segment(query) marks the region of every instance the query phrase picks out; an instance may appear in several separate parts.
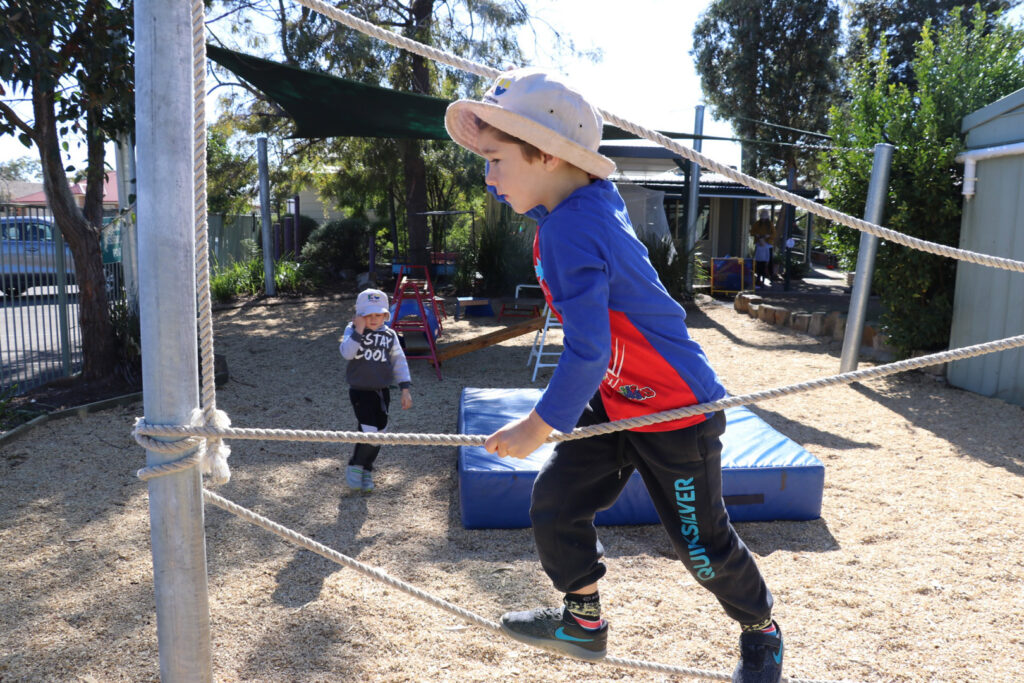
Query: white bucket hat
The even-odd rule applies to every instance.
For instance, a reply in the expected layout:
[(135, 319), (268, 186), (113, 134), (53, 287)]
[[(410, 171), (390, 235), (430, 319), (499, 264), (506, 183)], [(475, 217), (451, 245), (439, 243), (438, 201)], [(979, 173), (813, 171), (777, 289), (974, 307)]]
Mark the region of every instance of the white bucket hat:
[(448, 106), (445, 118), (447, 131), (456, 143), (479, 155), (477, 118), (508, 134), (535, 146), (542, 151), (562, 159), (599, 178), (606, 178), (616, 169), (613, 161), (597, 152), (601, 140), (603, 121), (597, 111), (583, 96), (557, 76), (536, 68), (522, 68), (506, 71), (499, 75), (481, 101), (462, 99)]
[(390, 314), (388, 303), (388, 296), (382, 291), (375, 289), (366, 289), (358, 294), (356, 304), (356, 313), (359, 317), (377, 313), (387, 314), (389, 320)]

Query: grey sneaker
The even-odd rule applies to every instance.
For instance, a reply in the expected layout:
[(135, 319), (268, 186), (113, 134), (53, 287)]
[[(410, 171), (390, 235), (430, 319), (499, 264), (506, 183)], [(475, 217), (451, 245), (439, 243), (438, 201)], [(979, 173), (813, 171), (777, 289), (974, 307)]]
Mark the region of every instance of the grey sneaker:
[(773, 622), (776, 629), (776, 634), (766, 634), (758, 631), (742, 633), (740, 639), (741, 658), (732, 675), (732, 683), (780, 683), (782, 674), (783, 648), (782, 632), (777, 622)]
[(357, 490), (363, 490), (363, 482), (364, 470), (361, 466), (353, 465), (349, 465), (346, 470), (346, 483), (350, 489)]
[(371, 470), (363, 469), (361, 483), (363, 493), (371, 493), (374, 489), (373, 474)]
[(501, 626), (504, 632), (515, 640), (580, 659), (589, 660), (597, 660), (606, 656), (608, 624), (605, 620), (600, 629), (590, 630), (582, 628), (572, 615), (563, 606), (556, 608), (543, 608), (527, 611), (506, 613), (501, 618)]

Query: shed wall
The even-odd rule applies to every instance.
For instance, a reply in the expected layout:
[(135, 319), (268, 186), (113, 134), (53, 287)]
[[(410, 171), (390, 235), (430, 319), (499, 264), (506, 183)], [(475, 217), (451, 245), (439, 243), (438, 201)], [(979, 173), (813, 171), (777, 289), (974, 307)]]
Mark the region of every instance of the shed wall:
[[(979, 161), (977, 168), (977, 195), (964, 204), (960, 248), (1024, 261), (1024, 156), (1011, 156)], [(958, 266), (950, 346), (954, 348), (1024, 334), (1024, 275), (962, 262)], [(1018, 405), (1024, 405), (1024, 349), (994, 353), (951, 364), (948, 373), (950, 384), (981, 394), (996, 397)], [(1017, 110), (979, 127), (981, 135), (968, 137), (968, 147), (1001, 145), (1016, 141), (1007, 137), (1000, 139), (991, 133), (1001, 130), (1004, 135), (1020, 134), (1021, 129), (1003, 126), (1004, 119), (1024, 117), (1024, 110)]]

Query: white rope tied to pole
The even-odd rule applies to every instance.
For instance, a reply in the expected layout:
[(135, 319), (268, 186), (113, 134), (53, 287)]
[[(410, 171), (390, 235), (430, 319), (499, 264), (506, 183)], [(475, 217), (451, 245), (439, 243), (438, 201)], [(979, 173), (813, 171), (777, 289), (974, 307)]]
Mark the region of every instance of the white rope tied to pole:
[[(716, 161), (657, 132), (643, 127), (606, 110), (598, 109), (604, 120), (624, 130), (656, 143), (705, 168), (766, 195), (800, 208), (831, 221), (903, 246), (954, 259), (1001, 269), (1024, 273), (1024, 262), (970, 251), (915, 238), (830, 208), (743, 173)], [(462, 58), (404, 37), (360, 19), (344, 11), (317, 0), (294, 0), (300, 4), (316, 11), (339, 23), (418, 55), (487, 78), (495, 78), (501, 71)]]
[[(206, 424), (219, 427), (229, 427), (230, 421), (225, 413), (216, 409), (215, 371), (215, 358), (213, 348), (213, 334), (207, 218), (206, 154), (207, 136), (205, 113), (205, 76), (206, 68), (204, 0), (192, 0), (193, 54), (194, 136), (194, 207), (196, 286), (199, 314), (199, 341), (201, 365), (201, 403)], [(230, 472), (227, 462), (231, 448), (219, 438), (209, 438), (202, 450), (202, 473), (210, 476), (211, 483), (218, 485), (229, 482)]]
[[(994, 352), (1024, 347), (1024, 334), (1003, 339), (904, 360), (786, 386), (767, 389), (744, 395), (727, 397), (711, 402), (576, 429), (570, 433), (553, 433), (546, 442), (554, 442), (582, 439), (599, 434), (605, 434), (745, 405), (807, 391), (883, 377), (954, 360), (961, 360)], [(452, 446), (482, 446), (488, 435), (399, 433), (248, 428), (221, 428), (204, 425), (192, 426), (150, 425), (140, 418), (133, 433), (136, 439), (147, 436), (179, 437), (192, 436), (282, 441)]]
[[(270, 532), (289, 542), (319, 555), (338, 564), (355, 570), (453, 615), (468, 623), (505, 636), (500, 625), (391, 576), (381, 570), (360, 562), (310, 538), (296, 532), (205, 488), (202, 495), (206, 501), (220, 508)], [(590, 663), (611, 665), (615, 667), (644, 670), (708, 680), (731, 681), (730, 675), (692, 668), (673, 666), (653, 662), (613, 657), (607, 657)], [(828, 681), (782, 677), (789, 683), (836, 683)]]

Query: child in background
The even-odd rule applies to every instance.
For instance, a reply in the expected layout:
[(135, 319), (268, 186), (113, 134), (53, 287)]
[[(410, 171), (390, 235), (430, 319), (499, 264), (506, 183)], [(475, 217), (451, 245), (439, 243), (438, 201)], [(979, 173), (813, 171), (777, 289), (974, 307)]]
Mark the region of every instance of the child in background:
[[(503, 457), (527, 458), (551, 433), (716, 400), (726, 395), (700, 346), (689, 337), (683, 308), (666, 292), (630, 224), (625, 205), (614, 185), (605, 179), (614, 171), (614, 162), (598, 153), (602, 130), (602, 118), (586, 100), (559, 79), (537, 69), (518, 69), (501, 73), (481, 101), (459, 100), (448, 107), (445, 125), (455, 142), (487, 159), (486, 185), (517, 212), (539, 219), (533, 250), (534, 268), (548, 303), (563, 323), (564, 351), (547, 388), (530, 414), (489, 435), (484, 448)], [(716, 596), (728, 616), (740, 624), (740, 659), (732, 679), (744, 683), (776, 683), (781, 680), (783, 648), (781, 631), (772, 617), (773, 599), (752, 556), (732, 527), (722, 497), (720, 436), (726, 427), (721, 411), (558, 444), (534, 481), (530, 514), (541, 565), (558, 590), (565, 593), (561, 607), (504, 613), (500, 622), (505, 633), (518, 640), (587, 660), (605, 657), (609, 622), (602, 617), (597, 582), (607, 572), (593, 519), (597, 511), (611, 507), (635, 469), (639, 470), (679, 558), (697, 583)], [(685, 605), (678, 605), (679, 616), (685, 619)]]
[[(390, 384), (397, 383), (401, 390), (401, 408), (407, 411), (412, 405), (410, 372), (397, 333), (386, 324), (390, 317), (387, 294), (375, 289), (367, 289), (359, 293), (356, 304), (356, 314), (352, 322), (347, 325), (339, 347), (342, 356), (347, 360), (346, 378), (349, 385), (349, 395), (361, 432), (382, 432), (387, 425), (390, 402)], [(374, 489), (373, 466), (381, 447), (374, 444), (356, 443), (346, 470), (346, 483), (352, 489), (369, 493)]]
[(769, 264), (771, 256), (771, 248), (766, 237), (759, 236), (756, 243), (754, 253), (755, 276), (758, 284), (762, 286), (770, 285)]

